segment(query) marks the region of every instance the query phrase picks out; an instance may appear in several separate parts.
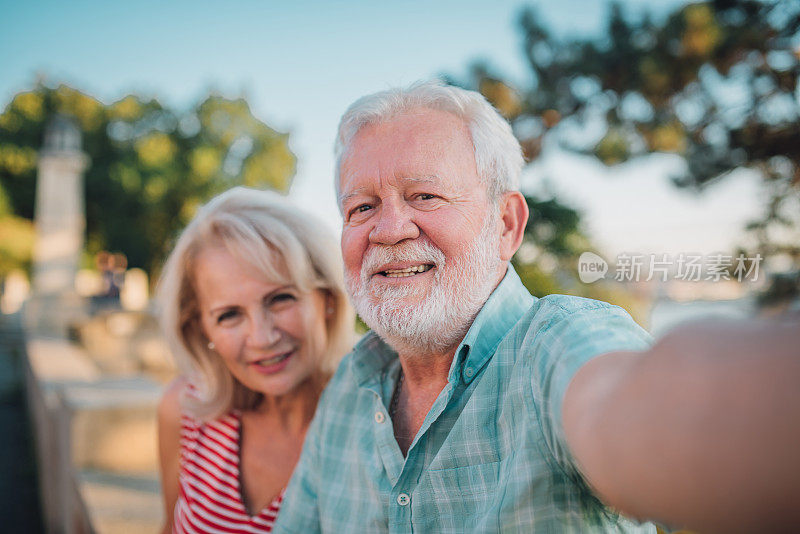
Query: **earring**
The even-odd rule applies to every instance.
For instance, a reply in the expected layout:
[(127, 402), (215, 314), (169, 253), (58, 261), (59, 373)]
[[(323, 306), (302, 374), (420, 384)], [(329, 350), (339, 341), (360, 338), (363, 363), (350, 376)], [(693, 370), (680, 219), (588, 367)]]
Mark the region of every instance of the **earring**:
[(213, 342), (209, 342), (207, 345), (209, 350), (215, 350), (215, 344)]

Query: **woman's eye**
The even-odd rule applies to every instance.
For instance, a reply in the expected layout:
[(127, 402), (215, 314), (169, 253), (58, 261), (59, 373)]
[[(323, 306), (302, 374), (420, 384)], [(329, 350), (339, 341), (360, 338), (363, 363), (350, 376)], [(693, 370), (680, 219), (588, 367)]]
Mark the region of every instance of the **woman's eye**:
[(287, 305), (297, 300), (296, 294), (291, 293), (287, 292), (285, 293), (279, 293), (272, 296), (268, 298), (265, 302), (268, 307), (274, 307), (283, 308), (284, 305)]
[(237, 316), (237, 312), (234, 310), (229, 310), (231, 311), (226, 311), (221, 314), (217, 317), (217, 323), (221, 323), (227, 320), (233, 319), (233, 318)]
[(284, 302), (296, 300), (296, 298), (293, 294), (289, 293), (281, 293), (272, 297), (271, 302), (277, 303), (280, 302)]

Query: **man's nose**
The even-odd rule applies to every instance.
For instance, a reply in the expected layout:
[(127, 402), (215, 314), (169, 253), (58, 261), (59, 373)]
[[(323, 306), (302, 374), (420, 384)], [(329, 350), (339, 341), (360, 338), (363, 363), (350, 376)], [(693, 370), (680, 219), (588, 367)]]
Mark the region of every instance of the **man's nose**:
[(251, 316), (247, 340), (247, 344), (253, 348), (261, 348), (268, 347), (276, 343), (280, 338), (280, 333), (271, 314), (266, 310), (260, 310)]
[(390, 201), (388, 202), (383, 202), (380, 208), (376, 223), (369, 235), (370, 241), (375, 244), (392, 245), (396, 244), (406, 239), (416, 239), (419, 235), (419, 229), (412, 219), (411, 209), (403, 203), (399, 201)]

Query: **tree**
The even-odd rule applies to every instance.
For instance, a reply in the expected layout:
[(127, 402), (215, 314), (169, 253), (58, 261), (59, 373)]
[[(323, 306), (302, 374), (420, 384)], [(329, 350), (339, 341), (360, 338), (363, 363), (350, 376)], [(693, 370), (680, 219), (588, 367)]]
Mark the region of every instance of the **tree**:
[(762, 216), (746, 227), (756, 238), (761, 255), (790, 257), (796, 269), (800, 263), (800, 101), (798, 94), (799, 58), (796, 49), (800, 26), (800, 3), (747, 0), (718, 0), (682, 6), (657, 24), (648, 14), (639, 20), (630, 21), (619, 4), (611, 4), (606, 32), (598, 39), (560, 39), (550, 33), (533, 7), (523, 11), (519, 19), (525, 57), (535, 80), (530, 87), (516, 88), (485, 65), (475, 65), (464, 85), (478, 89), (511, 121), (529, 162), (537, 157), (547, 136), (574, 152), (590, 154), (609, 166), (660, 151), (680, 155), (686, 162), (684, 174), (672, 178), (677, 186), (702, 189), (742, 167), (759, 171), (767, 198)]
[(8, 211), (19, 218), (30, 220), (34, 214), (37, 151), (41, 146), (46, 122), (56, 113), (72, 117), (81, 127), (83, 134), (83, 151), (89, 155), (91, 163), (84, 176), (87, 231), (86, 249), (90, 256), (104, 249), (126, 253), (130, 266), (156, 272), (172, 245), (178, 231), (188, 223), (199, 205), (214, 195), (235, 185), (245, 185), (287, 191), (294, 173), (296, 160), (288, 147), (288, 135), (278, 133), (254, 117), (244, 99), (231, 100), (212, 94), (186, 112), (166, 108), (156, 100), (129, 95), (109, 105), (65, 85), (53, 88), (39, 82), (32, 90), (17, 94), (0, 115), (0, 185), (7, 199)]
[(9, 203), (5, 193), (0, 187), (0, 281), (13, 270), (18, 269), (29, 270), (35, 234), (34, 226), (30, 220), (16, 216), (11, 212)]

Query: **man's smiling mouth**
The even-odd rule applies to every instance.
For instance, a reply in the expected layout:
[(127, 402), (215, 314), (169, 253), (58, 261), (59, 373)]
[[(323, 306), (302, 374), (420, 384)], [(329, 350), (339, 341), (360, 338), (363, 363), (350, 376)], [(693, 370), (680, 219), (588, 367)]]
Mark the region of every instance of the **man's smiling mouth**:
[(422, 264), (402, 269), (391, 269), (379, 272), (382, 275), (391, 278), (408, 277), (425, 272), (433, 268), (433, 264)]

